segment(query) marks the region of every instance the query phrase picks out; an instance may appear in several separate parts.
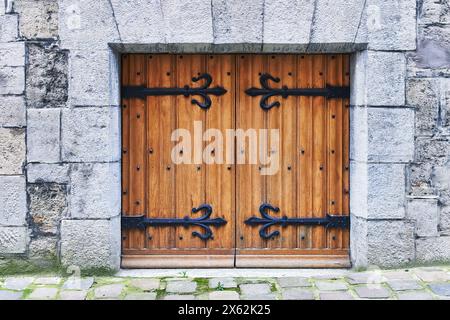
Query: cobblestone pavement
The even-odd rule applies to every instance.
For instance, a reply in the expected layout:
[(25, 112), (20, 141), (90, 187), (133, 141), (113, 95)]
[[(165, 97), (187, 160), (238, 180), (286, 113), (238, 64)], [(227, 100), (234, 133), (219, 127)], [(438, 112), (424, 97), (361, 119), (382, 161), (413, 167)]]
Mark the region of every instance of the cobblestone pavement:
[(394, 299), (405, 300), (450, 299), (450, 266), (440, 267), (413, 268), (412, 269), (356, 272), (343, 270), (337, 273), (333, 270), (310, 270), (306, 276), (256, 277), (242, 277), (242, 272), (236, 272), (240, 277), (190, 277), (189, 272), (179, 272), (177, 276), (152, 277), (132, 276), (133, 272), (122, 271), (116, 277), (84, 277), (80, 278), (44, 275), (12, 276), (0, 276), (0, 300), (36, 299), (41, 300), (55, 299), (68, 300), (116, 299), (135, 300), (182, 300), (187, 299), (210, 300), (271, 300), (280, 299), (303, 300)]

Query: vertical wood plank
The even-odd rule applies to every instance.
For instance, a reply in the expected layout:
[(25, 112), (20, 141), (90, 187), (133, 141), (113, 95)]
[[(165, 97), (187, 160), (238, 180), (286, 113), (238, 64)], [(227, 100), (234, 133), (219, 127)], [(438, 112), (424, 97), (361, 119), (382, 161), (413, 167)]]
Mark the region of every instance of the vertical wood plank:
[[(342, 158), (343, 172), (342, 177), (343, 181), (342, 200), (342, 214), (348, 216), (350, 213), (350, 99), (343, 99), (342, 119), (342, 132), (343, 130), (342, 139)], [(350, 86), (350, 59), (349, 55), (344, 55), (342, 60), (343, 80), (343, 86)], [(349, 229), (342, 230), (342, 241), (341, 248), (349, 248), (350, 240), (350, 234)]]
[[(281, 97), (273, 97), (268, 102), (278, 101), (282, 104), (280, 107), (265, 111), (267, 113), (268, 123), (267, 127), (270, 135), (270, 130), (278, 130), (280, 139), (277, 143), (270, 141), (269, 146), (273, 146), (270, 152), (272, 157), (278, 152), (279, 160), (279, 170), (273, 175), (266, 175), (267, 202), (280, 208), (279, 216), (285, 215), (291, 218), (297, 217), (298, 213), (296, 200), (296, 175), (297, 167), (296, 162), (297, 136), (293, 133), (297, 130), (296, 126), (297, 114), (296, 96), (285, 99)], [(271, 82), (272, 87), (280, 87), (285, 86), (292, 88), (296, 86), (295, 76), (296, 70), (296, 57), (292, 55), (271, 55), (268, 61), (268, 71), (272, 76), (281, 78), (280, 83)], [(280, 231), (280, 236), (268, 241), (267, 246), (270, 248), (295, 248), (297, 244), (297, 239), (298, 227), (294, 226), (283, 228), (276, 226), (268, 230), (268, 232), (276, 230)]]
[[(234, 129), (234, 114), (235, 102), (234, 91), (235, 73), (234, 56), (228, 55), (208, 55), (206, 59), (207, 70), (213, 79), (212, 87), (219, 86), (226, 88), (227, 94), (220, 96), (211, 96), (212, 104), (211, 108), (206, 111), (206, 121), (205, 130), (218, 130), (223, 138), (222, 142), (223, 150), (212, 148), (205, 149), (205, 155), (215, 159), (215, 163), (205, 165), (206, 175), (205, 187), (206, 195), (206, 203), (209, 203), (213, 209), (213, 214), (212, 218), (221, 217), (227, 221), (227, 224), (218, 228), (213, 227), (214, 239), (208, 240), (208, 248), (215, 248), (234, 249), (235, 243), (235, 196), (234, 192), (235, 176), (235, 166), (231, 163), (227, 163), (226, 154), (227, 148), (234, 148), (234, 141), (226, 141), (226, 129)], [(215, 137), (205, 143), (215, 142)]]
[[(130, 215), (143, 215), (146, 211), (146, 197), (145, 188), (146, 166), (145, 145), (146, 147), (146, 101), (141, 99), (133, 98), (130, 101), (129, 121), (130, 125), (130, 137), (129, 166), (130, 174), (129, 178), (130, 206), (129, 204)], [(130, 63), (129, 70), (130, 72), (129, 85), (146, 85), (146, 60), (145, 55), (136, 55)], [(130, 231), (130, 247), (133, 249), (140, 249), (145, 247), (145, 232), (138, 229), (134, 229)]]
[[(192, 164), (181, 164), (176, 166), (176, 210), (178, 218), (183, 218), (189, 216), (193, 218), (198, 217), (205, 212), (191, 213), (192, 208), (197, 207), (205, 202), (205, 165), (202, 163), (195, 163), (194, 154), (195, 149), (194, 124), (196, 121), (204, 127), (205, 123), (205, 112), (206, 111), (191, 103), (191, 97), (177, 96), (176, 100), (177, 114), (177, 128), (187, 129), (191, 133), (192, 145)], [(201, 84), (193, 84), (192, 77), (196, 77), (205, 72), (205, 55), (179, 55), (177, 58), (177, 87), (192, 86), (200, 86)], [(202, 232), (201, 227), (190, 227), (188, 228), (178, 227), (177, 232), (176, 247), (180, 249), (185, 248), (204, 248), (207, 244), (202, 240), (192, 235), (193, 231)], [(200, 148), (205, 144), (202, 141)]]
[[(250, 148), (248, 141), (245, 146), (245, 150), (237, 145), (236, 150), (237, 156), (244, 155), (246, 160), (245, 164), (237, 164), (237, 175), (236, 192), (238, 231), (237, 248), (261, 248), (265, 245), (265, 241), (261, 239), (258, 232), (259, 228), (246, 225), (244, 221), (253, 216), (259, 216), (259, 207), (265, 200), (265, 178), (261, 174), (258, 164), (249, 164)], [(239, 77), (237, 81), (237, 87), (236, 124), (237, 128), (242, 130), (253, 129), (259, 130), (265, 128), (265, 114), (259, 105), (259, 101), (260, 97), (251, 97), (245, 93), (245, 90), (251, 87), (260, 87), (259, 76), (264, 71), (266, 64), (266, 56), (257, 55), (241, 55), (237, 57), (237, 65)]]
[[(129, 117), (130, 103), (129, 99), (122, 99), (122, 168), (121, 166), (122, 174), (122, 214), (125, 216), (129, 215), (129, 172), (129, 160), (130, 136), (129, 132), (130, 128), (129, 123), (130, 118)], [(129, 85), (129, 70), (130, 60), (133, 58), (128, 55), (122, 55), (122, 85)], [(123, 249), (129, 249), (130, 245), (130, 231), (125, 229), (122, 233), (122, 245)]]
[[(171, 134), (175, 127), (175, 98), (172, 96), (147, 97), (147, 121), (148, 125), (147, 134), (147, 157), (149, 165), (149, 169), (147, 173), (148, 185), (148, 206), (149, 210), (147, 216), (155, 218), (176, 218), (175, 205), (175, 170), (167, 170), (172, 166), (171, 153), (174, 144), (171, 140)], [(148, 55), (147, 60), (148, 87), (172, 87), (175, 85), (174, 76), (174, 56), (164, 54), (152, 55)], [(164, 227), (162, 228), (149, 228), (148, 248), (175, 248), (175, 227)]]

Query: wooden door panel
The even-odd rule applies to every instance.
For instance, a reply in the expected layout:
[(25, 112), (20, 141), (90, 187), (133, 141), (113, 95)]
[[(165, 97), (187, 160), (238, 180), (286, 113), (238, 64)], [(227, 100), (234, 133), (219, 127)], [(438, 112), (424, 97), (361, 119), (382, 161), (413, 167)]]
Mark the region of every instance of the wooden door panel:
[[(268, 104), (279, 101), (281, 106), (265, 110), (260, 107), (261, 96), (252, 97), (245, 91), (252, 87), (261, 88), (260, 77), (264, 72), (281, 79), (279, 83), (269, 80), (269, 85), (274, 88), (324, 88), (328, 85), (349, 87), (349, 55), (204, 55), (135, 54), (122, 56), (122, 85), (152, 88), (166, 88), (201, 87), (204, 80), (196, 82), (192, 79), (208, 72), (213, 80), (210, 87), (221, 86), (228, 92), (220, 96), (210, 95), (212, 106), (206, 110), (193, 103), (192, 99), (203, 99), (197, 96), (165, 95), (124, 98), (122, 112), (122, 211), (124, 217), (143, 215), (151, 219), (170, 219), (199, 218), (204, 212), (192, 212), (193, 208), (208, 203), (212, 208), (211, 219), (222, 218), (228, 223), (220, 226), (210, 226), (214, 236), (204, 241), (192, 232), (205, 233), (200, 226), (166, 226), (125, 229), (123, 233), (123, 267), (218, 267), (222, 266), (253, 267), (343, 267), (348, 265), (349, 230), (319, 226), (291, 225), (273, 225), (266, 230), (267, 235), (278, 230), (279, 235), (269, 239), (260, 236), (261, 225), (250, 225), (245, 222), (252, 217), (261, 217), (259, 210), (264, 202), (280, 208), (280, 212), (268, 211), (273, 218), (325, 218), (328, 214), (349, 216), (349, 99), (302, 96), (274, 96), (268, 99)], [(174, 129), (187, 129), (200, 152), (196, 154), (192, 149), (192, 163), (174, 164), (172, 157), (173, 148), (181, 140), (171, 141)], [(279, 169), (273, 174), (261, 174), (269, 165), (263, 161), (279, 157)], [(227, 140), (228, 129), (239, 129), (244, 139)], [(262, 133), (260, 129), (268, 129), (268, 145), (261, 144)], [(279, 130), (279, 144), (271, 144), (277, 140), (269, 130)], [(223, 149), (214, 142), (218, 136), (223, 137)], [(256, 142), (253, 146), (247, 138), (256, 133)], [(190, 151), (177, 149), (176, 153), (186, 154)], [(203, 141), (202, 136), (205, 132), (210, 135)]]

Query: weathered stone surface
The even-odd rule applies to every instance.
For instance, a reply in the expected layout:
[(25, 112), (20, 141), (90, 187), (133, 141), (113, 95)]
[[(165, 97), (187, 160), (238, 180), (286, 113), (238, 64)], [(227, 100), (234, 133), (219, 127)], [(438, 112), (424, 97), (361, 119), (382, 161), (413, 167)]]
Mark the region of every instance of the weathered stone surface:
[(167, 295), (162, 299), (167, 300), (194, 300), (195, 298), (195, 296), (193, 295)]
[(41, 183), (45, 182), (56, 183), (64, 184), (69, 182), (69, 164), (41, 164), (37, 163), (33, 164), (32, 163), (27, 165), (27, 181), (30, 183)]
[(107, 50), (109, 42), (118, 42), (120, 38), (114, 18), (113, 9), (108, 0), (90, 1), (92, 0), (59, 0), (59, 13), (58, 18), (59, 34), (61, 41), (62, 47), (68, 49)]
[(21, 174), (23, 170), (22, 166), (25, 160), (25, 129), (18, 129), (0, 128), (0, 174), (6, 175), (9, 174)]
[(271, 288), (269, 284), (263, 283), (259, 284), (242, 284), (239, 286), (241, 293), (241, 295), (246, 296), (253, 296), (257, 295), (268, 294), (271, 292)]
[(242, 47), (252, 46), (248, 44), (258, 44), (259, 49), (263, 40), (263, 12), (264, 0), (249, 1), (235, 0), (213, 0), (212, 4), (214, 44), (223, 44), (232, 43), (243, 44)]
[(33, 300), (46, 300), (55, 299), (58, 292), (58, 289), (56, 288), (35, 288), (28, 297), (28, 299)]
[(404, 53), (392, 52), (365, 51), (355, 57), (357, 63), (353, 66), (352, 71), (353, 83), (358, 81), (360, 85), (356, 85), (356, 91), (352, 93), (352, 100), (354, 105), (387, 106), (404, 106), (405, 102), (405, 88), (406, 66), (406, 59)]
[(307, 278), (293, 277), (283, 277), (277, 279), (280, 286), (284, 288), (289, 287), (310, 287), (311, 285)]
[(406, 194), (405, 187), (405, 165), (401, 164), (368, 164), (355, 161), (351, 161), (350, 180), (352, 185), (357, 185), (359, 188), (351, 188), (350, 200), (351, 209), (354, 215), (364, 218), (377, 219), (400, 219), (405, 217), (405, 198)]
[(384, 282), (385, 280), (381, 272), (382, 271), (376, 271), (372, 272), (368, 272), (352, 273), (347, 276), (347, 282), (353, 285), (362, 284), (379, 284)]
[(418, 20), (420, 24), (446, 23), (450, 22), (450, 8), (449, 4), (445, 1), (423, 0), (418, 8), (419, 10)]
[(233, 291), (215, 291), (209, 293), (208, 298), (210, 300), (239, 300), (239, 295), (237, 292)]
[(439, 282), (450, 281), (450, 274), (446, 271), (438, 268), (430, 267), (428, 268), (422, 268), (415, 270), (415, 273), (418, 278), (425, 282)]
[(62, 157), (63, 161), (79, 162), (116, 161), (120, 160), (119, 125), (119, 108), (77, 108), (73, 109), (63, 109), (62, 114)]
[(28, 109), (27, 116), (27, 158), (28, 162), (33, 162), (54, 163), (59, 162), (60, 158), (60, 109)]
[(439, 82), (435, 79), (427, 79), (408, 79), (406, 86), (406, 103), (416, 109), (416, 135), (420, 135), (425, 134), (430, 135), (437, 131), (437, 125), (439, 106)]
[(0, 70), (0, 94), (14, 94), (18, 95), (23, 94), (25, 86), (25, 67), (2, 67)]
[[(250, 295), (244, 296), (246, 295), (241, 295), (241, 300), (276, 300), (276, 295), (272, 293), (268, 293), (264, 294), (260, 294)], [(293, 288), (296, 289), (298, 288)]]
[(342, 281), (315, 281), (315, 285), (319, 290), (324, 291), (344, 291), (348, 289), (348, 285), (344, 282)]
[(19, 67), (25, 65), (25, 42), (12, 42), (10, 43), (0, 43), (0, 67), (7, 67), (5, 66), (14, 67)]
[(26, 252), (26, 246), (28, 239), (28, 233), (26, 227), (0, 227), (0, 253), (13, 254), (20, 254)]
[(85, 300), (87, 295), (87, 291), (85, 290), (63, 290), (65, 291), (61, 291), (59, 296), (59, 300)]
[(87, 164), (73, 164), (71, 167), (70, 176), (71, 186), (69, 194), (69, 215), (73, 218), (106, 218), (118, 216), (120, 212), (120, 167), (119, 163), (103, 163)]
[(351, 134), (351, 140), (354, 146), (351, 151), (351, 159), (362, 161), (377, 162), (408, 162), (413, 160), (414, 154), (414, 110), (410, 108), (379, 108), (351, 107), (351, 119), (359, 122), (354, 124), (354, 129)]
[(156, 293), (151, 292), (147, 292), (145, 293), (134, 293), (126, 295), (125, 300), (156, 300)]
[(52, 38), (58, 36), (58, 2), (54, 0), (45, 0), (41, 1), (27, 0), (16, 0), (14, 6), (15, 11), (20, 15), (19, 24), (19, 28), (21, 36), (30, 39)]
[(416, 239), (416, 258), (418, 262), (437, 263), (450, 262), (450, 236), (443, 236), (439, 237), (435, 237)]
[(57, 249), (59, 240), (59, 236), (43, 234), (32, 230), (31, 238), (28, 249), (28, 256), (31, 261), (32, 259), (34, 264), (43, 268), (49, 268), (53, 267), (57, 259)]
[(48, 235), (56, 235), (59, 228), (60, 221), (67, 209), (67, 202), (66, 195), (67, 191), (66, 186), (58, 184), (29, 184), (27, 188), (29, 199), (29, 211), (33, 228), (35, 232)]
[[(415, 75), (427, 76), (432, 75), (443, 76), (439, 73), (441, 68), (445, 69), (450, 67), (450, 28), (446, 25), (431, 25), (419, 28), (419, 39), (417, 49), (418, 50), (410, 55), (412, 63), (410, 72)], [(425, 71), (425, 72), (419, 69), (431, 69)], [(438, 72), (433, 74), (433, 69)]]
[(213, 278), (209, 280), (209, 287), (215, 289), (219, 287), (219, 286), (223, 288), (236, 288), (237, 286), (237, 284), (234, 278)]
[(3, 42), (10, 42), (15, 41), (18, 37), (18, 15), (12, 15), (8, 14), (6, 15), (0, 15), (0, 43)]
[(187, 293), (191, 293), (195, 292), (197, 287), (197, 283), (193, 281), (187, 280), (175, 280), (171, 281), (168, 281), (166, 288), (167, 293), (179, 293), (183, 294)]
[[(351, 213), (350, 221), (350, 237), (353, 241), (350, 241), (350, 256), (352, 263), (354, 267), (367, 267), (368, 264), (367, 259), (368, 252), (367, 225), (367, 221), (365, 218), (361, 218)], [(350, 207), (352, 208), (352, 202)], [(354, 210), (351, 208), (351, 212)]]
[(263, 50), (272, 52), (301, 51), (306, 51), (309, 41), (315, 1), (313, 0), (299, 0), (295, 1), (287, 0), (280, 0), (274, 1), (264, 1), (264, 20), (263, 37), (264, 41)]
[(15, 226), (20, 226), (25, 224), (25, 220), (27, 209), (27, 202), (25, 188), (25, 180), (23, 176), (0, 176), (0, 225)]
[(122, 42), (129, 43), (165, 43), (165, 23), (160, 1), (139, 0), (131, 1), (112, 0), (111, 3), (114, 10), (116, 20)]
[(414, 50), (416, 47), (416, 0), (401, 0), (397, 1), (383, 0), (367, 0), (366, 5), (369, 12), (366, 11), (366, 16), (362, 19), (367, 22), (362, 26), (366, 26), (367, 31), (369, 45), (369, 49), (378, 50)]
[(17, 96), (0, 96), (0, 126), (9, 127), (22, 127), (26, 125), (25, 106), (25, 102), (23, 97)]
[(312, 291), (307, 289), (297, 288), (288, 288), (284, 290), (283, 289), (282, 296), (283, 300), (314, 300), (314, 295)]
[(448, 283), (433, 283), (429, 285), (430, 289), (436, 294), (442, 296), (450, 296), (450, 284)]
[(321, 50), (321, 46), (333, 43), (333, 47), (328, 46), (324, 47), (329, 51), (336, 50), (344, 50), (352, 45), (355, 39), (358, 28), (361, 18), (364, 2), (357, 0), (316, 0), (314, 16), (312, 21), (310, 45), (308, 50), (316, 52)]
[(27, 82), (26, 83), (26, 95), (28, 107), (37, 108), (64, 107), (68, 98), (68, 53), (62, 50), (54, 43), (30, 43), (28, 46), (28, 61), (26, 71)]
[(415, 256), (414, 235), (414, 224), (408, 221), (368, 221), (368, 263), (382, 267), (398, 266), (408, 264), (412, 262)]
[(95, 288), (94, 293), (94, 298), (99, 299), (118, 298), (121, 294), (124, 288), (124, 284), (109, 284), (111, 285), (106, 285)]
[(18, 300), (22, 297), (23, 293), (23, 292), (10, 291), (4, 290), (0, 290), (0, 301), (14, 300)]
[(97, 268), (118, 269), (120, 262), (120, 248), (121, 244), (120, 237), (120, 222), (118, 218), (114, 218), (110, 220), (63, 220), (61, 224), (61, 258), (62, 264), (68, 266), (73, 265), (78, 266), (82, 269), (93, 268)]
[(425, 291), (409, 291), (407, 292), (402, 292), (398, 293), (398, 299), (401, 300), (433, 300), (433, 296), (429, 293)]
[(389, 281), (387, 282), (388, 284), (393, 290), (398, 291), (414, 290), (418, 290), (422, 289), (422, 287), (419, 283), (415, 281), (397, 280), (392, 280), (394, 281)]
[(34, 284), (39, 285), (58, 285), (61, 281), (61, 277), (39, 277), (34, 280)]
[(391, 296), (390, 292), (386, 288), (379, 286), (360, 286), (362, 287), (358, 287), (354, 288), (355, 291), (360, 298), (373, 299), (379, 299), (388, 298)]
[(439, 211), (438, 206), (438, 201), (437, 197), (430, 197), (426, 198), (412, 198), (408, 199), (407, 206), (407, 217), (417, 222), (415, 232), (417, 236), (422, 237), (432, 237), (438, 235)]
[(130, 285), (134, 287), (136, 287), (142, 290), (147, 291), (157, 290), (159, 288), (160, 284), (160, 280), (158, 279), (133, 279), (130, 281)]
[(94, 278), (90, 277), (85, 278), (73, 277), (69, 277), (65, 282), (62, 288), (62, 289), (67, 290), (88, 290), (92, 286), (94, 282)]
[(348, 292), (323, 292), (325, 293), (320, 293), (319, 298), (320, 296), (320, 300), (354, 300), (353, 296)]
[(25, 289), (33, 283), (34, 279), (31, 277), (10, 277), (6, 278), (3, 286), (7, 289), (12, 290), (23, 290)]

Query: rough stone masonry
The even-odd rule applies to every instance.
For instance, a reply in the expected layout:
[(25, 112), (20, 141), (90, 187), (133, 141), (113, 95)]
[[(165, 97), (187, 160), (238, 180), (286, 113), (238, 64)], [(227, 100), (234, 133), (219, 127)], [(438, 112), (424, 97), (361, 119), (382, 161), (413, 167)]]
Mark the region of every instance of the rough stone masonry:
[(1, 0), (0, 5), (0, 268), (16, 261), (46, 267), (61, 263), (86, 268), (118, 269), (120, 265), (120, 183), (119, 55), (125, 52), (352, 52), (351, 145), (351, 256), (354, 267), (379, 266), (383, 267), (450, 262), (450, 2), (446, 0), (192, 0)]

